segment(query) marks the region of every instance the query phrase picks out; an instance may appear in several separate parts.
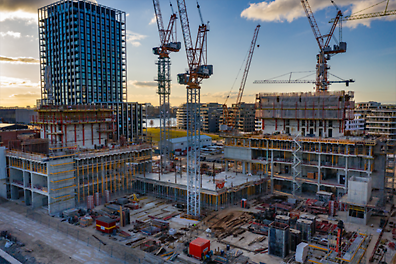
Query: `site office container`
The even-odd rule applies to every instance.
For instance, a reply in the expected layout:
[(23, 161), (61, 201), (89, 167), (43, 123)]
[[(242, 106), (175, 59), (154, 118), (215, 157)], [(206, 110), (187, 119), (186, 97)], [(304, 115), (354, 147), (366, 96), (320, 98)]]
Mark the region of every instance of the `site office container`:
[(206, 239), (200, 238), (198, 236), (198, 238), (192, 241), (189, 246), (189, 254), (196, 258), (200, 260), (202, 259), (202, 256), (206, 255), (210, 250), (210, 241)]
[(102, 216), (96, 219), (96, 229), (99, 231), (106, 233), (112, 233), (113, 231), (116, 227), (116, 220), (114, 219), (109, 218), (109, 217)]

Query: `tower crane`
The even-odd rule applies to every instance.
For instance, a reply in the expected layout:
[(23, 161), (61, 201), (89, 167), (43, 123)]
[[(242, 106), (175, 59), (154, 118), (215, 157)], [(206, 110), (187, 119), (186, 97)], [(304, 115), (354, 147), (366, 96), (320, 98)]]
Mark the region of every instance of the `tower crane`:
[[(354, 14), (347, 16), (343, 16), (341, 20), (339, 21), (346, 21), (364, 19), (371, 18), (388, 16), (392, 15), (396, 15), (396, 10), (388, 10), (389, 0), (385, 0), (378, 3), (368, 7), (364, 9), (359, 11)], [(382, 12), (376, 12), (360, 14), (356, 14), (378, 5), (385, 2), (386, 2), (385, 10)], [(334, 23), (334, 18), (330, 20), (329, 23)]]
[[(330, 68), (326, 62), (334, 55), (340, 53), (345, 53), (347, 47), (346, 42), (342, 42), (341, 37), (341, 31), (340, 34), (340, 40), (338, 44), (333, 46), (333, 48), (329, 45), (333, 35), (336, 27), (338, 23), (342, 18), (343, 15), (340, 9), (335, 5), (334, 1), (331, 0), (337, 10), (337, 14), (334, 20), (331, 28), (328, 34), (324, 35), (321, 34), (318, 26), (310, 6), (307, 0), (301, 0), (301, 3), (305, 12), (319, 47), (319, 54), (317, 54), (316, 75), (316, 81), (304, 81), (307, 83), (314, 82), (316, 87), (315, 88), (317, 92), (322, 91), (327, 91), (331, 83), (346, 83), (347, 87), (351, 82), (355, 81), (351, 79), (347, 80), (333, 81), (328, 81), (328, 71)], [(292, 81), (292, 80), (287, 81), (279, 80), (258, 80), (253, 83), (301, 83), (301, 80)], [(342, 30), (340, 26), (340, 31)]]
[(176, 41), (176, 31), (175, 24), (177, 17), (173, 10), (171, 3), (172, 13), (167, 28), (164, 27), (162, 16), (159, 3), (159, 0), (153, 0), (153, 4), (156, 18), (160, 41), (160, 47), (153, 47), (153, 53), (158, 56), (157, 65), (158, 69), (156, 81), (158, 82), (158, 88), (157, 92), (159, 96), (160, 114), (160, 139), (159, 143), (160, 155), (160, 178), (163, 171), (164, 163), (166, 165), (170, 159), (170, 147), (169, 122), (170, 118), (169, 113), (169, 108), (170, 104), (169, 98), (171, 89), (170, 68), (170, 60), (169, 56), (170, 52), (178, 52), (181, 47), (181, 43)]
[(227, 105), (228, 96), (223, 106), (223, 118), (222, 131), (230, 131), (234, 130), (237, 124), (237, 119), (239, 115), (241, 103), (243, 95), (246, 82), (250, 68), (252, 58), (256, 44), (257, 39), (260, 27), (260, 25), (257, 25), (254, 31), (253, 38), (250, 47), (246, 63), (238, 94), (235, 104), (231, 113), (229, 113)]
[(329, 45), (330, 41), (332, 37), (337, 24), (342, 16), (342, 12), (337, 7), (337, 13), (330, 31), (327, 35), (322, 35), (320, 32), (312, 11), (310, 6), (307, 0), (300, 0), (303, 7), (313, 32), (316, 40), (318, 44), (320, 52), (317, 56), (316, 75), (316, 91), (327, 91), (329, 83), (328, 78), (327, 72), (329, 68), (327, 62), (330, 58), (330, 56), (335, 54), (342, 53), (346, 53), (346, 42), (342, 42), (340, 38), (339, 45), (334, 45), (333, 50)]
[(187, 91), (187, 102), (186, 106), (187, 110), (187, 214), (191, 216), (199, 217), (201, 204), (200, 197), (201, 184), (200, 175), (200, 85), (203, 79), (209, 78), (213, 73), (213, 65), (207, 65), (207, 32), (209, 31), (208, 24), (203, 23), (202, 15), (197, 1), (197, 6), (201, 20), (201, 24), (199, 25), (197, 37), (194, 45), (191, 35), (185, 0), (177, 0), (178, 9), (185, 47), (188, 66), (187, 72), (178, 74), (178, 82), (183, 85), (186, 85)]

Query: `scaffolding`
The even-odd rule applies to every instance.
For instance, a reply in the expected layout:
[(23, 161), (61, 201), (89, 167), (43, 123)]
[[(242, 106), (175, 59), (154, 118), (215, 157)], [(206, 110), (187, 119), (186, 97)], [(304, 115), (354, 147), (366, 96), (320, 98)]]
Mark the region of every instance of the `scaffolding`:
[(103, 198), (106, 196), (106, 192), (113, 193), (125, 193), (132, 189), (132, 184), (135, 179), (136, 174), (145, 173), (151, 170), (151, 147), (146, 144), (144, 145), (134, 145), (110, 150), (92, 151), (81, 153), (75, 158), (75, 163), (77, 183), (77, 203), (85, 202), (89, 196), (97, 195)]
[(301, 185), (297, 178), (301, 176), (301, 163), (302, 157), (301, 159), (301, 154), (300, 149), (301, 151), (301, 145), (299, 141), (298, 140), (298, 136), (296, 136), (293, 140), (294, 146), (292, 154), (293, 156), (293, 163), (292, 167), (293, 173), (293, 193), (294, 197), (296, 195), (298, 190), (301, 190)]

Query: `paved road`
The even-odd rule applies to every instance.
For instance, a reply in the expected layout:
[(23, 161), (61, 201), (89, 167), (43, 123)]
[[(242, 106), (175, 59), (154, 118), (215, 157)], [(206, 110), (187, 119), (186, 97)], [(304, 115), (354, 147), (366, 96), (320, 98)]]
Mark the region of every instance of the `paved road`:
[(29, 235), (56, 249), (80, 263), (85, 263), (89, 264), (98, 263), (110, 264), (117, 263), (124, 263), (97, 250), (80, 241), (48, 227), (31, 220), (19, 214), (1, 207), (0, 208), (0, 220)]

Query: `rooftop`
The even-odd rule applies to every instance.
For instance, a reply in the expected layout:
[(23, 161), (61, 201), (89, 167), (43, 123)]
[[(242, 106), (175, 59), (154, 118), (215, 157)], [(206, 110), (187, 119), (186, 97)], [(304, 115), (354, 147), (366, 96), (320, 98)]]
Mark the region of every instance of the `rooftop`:
[[(187, 137), (181, 137), (177, 138), (173, 138), (169, 140), (172, 143), (178, 143), (185, 142), (187, 141)], [(201, 140), (204, 139), (211, 139), (211, 137), (206, 135), (200, 135)]]

